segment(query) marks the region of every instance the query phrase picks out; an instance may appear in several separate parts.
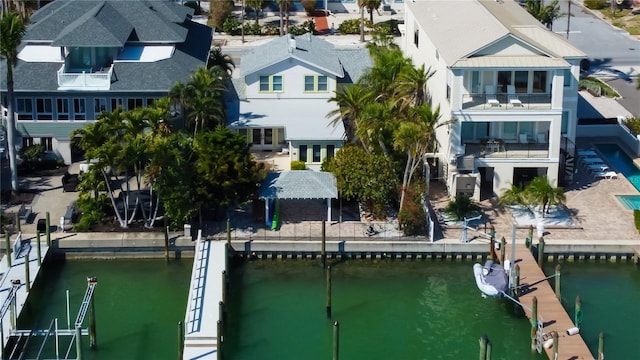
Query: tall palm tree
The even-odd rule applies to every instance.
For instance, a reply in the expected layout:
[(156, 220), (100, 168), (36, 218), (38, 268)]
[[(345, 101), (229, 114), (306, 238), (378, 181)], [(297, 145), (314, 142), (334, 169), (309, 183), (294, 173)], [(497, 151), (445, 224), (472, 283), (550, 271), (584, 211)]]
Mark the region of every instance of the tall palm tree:
[(263, 4), (263, 0), (246, 0), (246, 5), (250, 7), (254, 10), (255, 20), (255, 24), (258, 25), (259, 21), (259, 13), (262, 8)]
[(218, 67), (229, 74), (230, 77), (235, 69), (235, 65), (230, 55), (223, 53), (221, 47), (215, 46), (210, 52), (209, 57), (207, 63), (207, 68)]
[(6, 60), (7, 96), (7, 142), (9, 153), (11, 176), (11, 188), (14, 193), (18, 191), (16, 154), (15, 145), (15, 113), (14, 109), (15, 99), (14, 88), (13, 69), (17, 64), (18, 47), (26, 30), (27, 19), (15, 12), (7, 12), (2, 14), (0, 21), (0, 59)]
[(373, 12), (377, 10), (380, 6), (382, 2), (381, 0), (364, 0), (364, 4), (369, 14), (370, 18), (370, 22), (373, 23)]
[(397, 91), (396, 95), (402, 99), (404, 107), (411, 105), (414, 106), (421, 106), (425, 101), (427, 90), (427, 81), (436, 73), (430, 67), (426, 70), (424, 64), (417, 68), (411, 65), (406, 67), (399, 75), (396, 91)]
[(551, 30), (554, 21), (561, 16), (560, 8), (557, 0), (552, 0), (550, 4), (546, 5), (544, 4), (544, 0), (526, 0), (526, 4), (525, 6), (528, 12), (537, 19), (549, 29)]
[(358, 125), (358, 121), (366, 105), (371, 102), (372, 98), (371, 93), (366, 90), (362, 85), (354, 84), (355, 85), (345, 86), (336, 91), (334, 96), (327, 101), (337, 103), (338, 108), (328, 113), (325, 117), (332, 119), (330, 125), (335, 126), (339, 123), (343, 124), (345, 131), (346, 140), (350, 143), (354, 143), (357, 141), (356, 132)]
[(547, 176), (541, 176), (533, 179), (526, 189), (529, 198), (534, 204), (542, 206), (542, 216), (549, 213), (549, 207), (553, 205), (565, 203), (566, 199), (563, 188), (558, 187), (554, 188), (549, 182)]
[(364, 9), (366, 5), (366, 0), (358, 0), (358, 5), (360, 12), (360, 42), (365, 42), (364, 31)]

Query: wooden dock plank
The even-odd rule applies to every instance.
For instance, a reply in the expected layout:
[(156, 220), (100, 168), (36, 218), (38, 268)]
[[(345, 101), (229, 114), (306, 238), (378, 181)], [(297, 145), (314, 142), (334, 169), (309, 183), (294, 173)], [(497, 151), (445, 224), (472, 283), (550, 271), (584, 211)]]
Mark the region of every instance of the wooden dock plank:
[[(526, 306), (525, 312), (527, 317), (531, 318), (531, 309), (534, 295), (537, 299), (538, 317), (544, 321), (543, 333), (551, 335), (554, 330), (558, 332), (558, 360), (565, 360), (594, 359), (594, 358), (580, 334), (568, 336), (566, 330), (575, 326), (571, 318), (562, 306), (548, 280), (544, 280), (546, 276), (538, 266), (530, 250), (520, 243), (516, 247), (516, 263), (520, 268), (520, 285), (530, 285), (520, 288), (524, 290), (519, 297), (519, 301)], [(544, 349), (549, 359), (553, 359), (553, 349)], [(510, 246), (507, 246), (507, 254), (511, 253)]]

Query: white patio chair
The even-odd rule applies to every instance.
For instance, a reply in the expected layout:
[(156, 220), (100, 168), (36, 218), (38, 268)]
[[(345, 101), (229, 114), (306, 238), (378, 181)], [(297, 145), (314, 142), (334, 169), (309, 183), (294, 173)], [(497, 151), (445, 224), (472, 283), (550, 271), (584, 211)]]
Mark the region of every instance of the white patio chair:
[(501, 106), (496, 96), (496, 92), (495, 87), (494, 85), (487, 85), (485, 86), (486, 100), (487, 104), (491, 105), (492, 106)]
[(519, 99), (516, 94), (515, 87), (514, 85), (507, 85), (507, 90), (508, 100), (511, 105), (516, 106), (523, 106), (522, 102)]

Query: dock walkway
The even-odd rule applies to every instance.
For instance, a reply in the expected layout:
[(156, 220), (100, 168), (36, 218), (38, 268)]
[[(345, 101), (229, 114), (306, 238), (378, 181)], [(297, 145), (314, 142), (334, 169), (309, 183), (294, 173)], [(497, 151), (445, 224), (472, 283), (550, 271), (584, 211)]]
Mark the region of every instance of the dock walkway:
[[(558, 332), (558, 360), (567, 360), (594, 359), (586, 344), (580, 334), (568, 336), (566, 331), (575, 326), (571, 319), (556, 296), (554, 291), (547, 281), (546, 276), (535, 260), (530, 250), (524, 244), (516, 244), (515, 263), (520, 267), (520, 285), (524, 290), (519, 297), (519, 301), (526, 306), (525, 311), (526, 315), (530, 320), (533, 297), (537, 297), (537, 304), (538, 318), (544, 321), (543, 333), (551, 335), (554, 330)], [(544, 348), (549, 359), (554, 359), (553, 348)], [(506, 247), (506, 254), (511, 254), (511, 244)]]

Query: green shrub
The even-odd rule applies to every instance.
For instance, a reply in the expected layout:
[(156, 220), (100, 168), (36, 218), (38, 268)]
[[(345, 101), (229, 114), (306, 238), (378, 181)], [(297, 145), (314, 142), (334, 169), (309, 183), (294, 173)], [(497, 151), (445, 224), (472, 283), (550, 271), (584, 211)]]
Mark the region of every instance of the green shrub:
[(605, 0), (584, 0), (584, 4), (586, 8), (597, 10), (602, 9), (608, 6), (607, 1)]
[(635, 209), (633, 212), (634, 214), (634, 221), (636, 229), (640, 232), (640, 210)]
[(44, 154), (45, 150), (44, 146), (39, 144), (35, 144), (37, 145), (33, 145), (21, 148), (20, 152), (20, 156), (23, 161), (28, 162), (36, 162), (40, 160)]
[(373, 25), (372, 26), (373, 31), (374, 31), (381, 34), (388, 35), (400, 36), (400, 33), (397, 20), (393, 19), (386, 21), (377, 23)]
[(358, 19), (350, 19), (342, 22), (338, 28), (338, 32), (343, 35), (350, 34), (359, 34), (360, 32), (360, 20)]
[(244, 34), (247, 35), (261, 35), (262, 31), (262, 27), (258, 24), (252, 23), (245, 23), (244, 26)]
[(104, 194), (100, 195), (97, 199), (92, 197), (86, 193), (82, 193), (79, 197), (76, 203), (81, 214), (80, 220), (74, 227), (74, 231), (81, 232), (90, 231), (92, 226), (102, 223), (105, 216), (109, 201), (108, 197)]
[(274, 25), (266, 25), (265, 27), (264, 25), (262, 32), (264, 35), (271, 36), (276, 36), (280, 34), (280, 31), (278, 26)]
[(306, 163), (303, 161), (292, 161), (291, 164), (291, 170), (306, 170)]
[(223, 27), (225, 20), (231, 16), (234, 5), (234, 0), (225, 0), (223, 1), (210, 1), (210, 8), (209, 25), (215, 28), (219, 29)]
[(241, 30), (240, 25), (241, 27), (241, 24), (237, 19), (232, 17), (229, 17), (224, 21), (222, 29), (226, 34), (232, 35), (236, 35), (240, 34)]
[(620, 94), (614, 89), (609, 86), (609, 85), (598, 79), (593, 77), (587, 77), (579, 80), (579, 85), (581, 89), (585, 89), (595, 96), (604, 96), (612, 98), (620, 97)]
[(625, 120), (625, 124), (629, 129), (633, 135), (638, 136), (636, 135), (640, 135), (640, 118), (636, 117), (634, 118), (629, 118)]
[(297, 36), (302, 35), (307, 33), (311, 33), (311, 34), (315, 33), (315, 23), (313, 20), (309, 19), (299, 25), (290, 26), (289, 29), (289, 34), (291, 34)]
[(448, 204), (445, 209), (445, 212), (455, 220), (459, 221), (471, 214), (480, 210), (480, 208), (470, 197), (463, 195), (456, 195), (455, 199)]
[(401, 225), (404, 235), (410, 236), (421, 235), (425, 234), (427, 224), (426, 217), (422, 201), (423, 191), (423, 187), (414, 184), (408, 188), (407, 188), (405, 196), (405, 202), (402, 209), (398, 215), (398, 219)]

